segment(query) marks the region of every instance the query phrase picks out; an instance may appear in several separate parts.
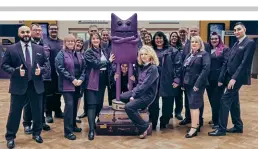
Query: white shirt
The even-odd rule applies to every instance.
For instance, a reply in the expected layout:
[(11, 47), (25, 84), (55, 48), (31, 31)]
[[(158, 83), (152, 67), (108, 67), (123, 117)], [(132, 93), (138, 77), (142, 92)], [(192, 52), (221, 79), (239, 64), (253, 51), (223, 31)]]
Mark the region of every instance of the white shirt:
[[(31, 42), (30, 42), (26, 45), (28, 45), (29, 55), (30, 53), (31, 64), (32, 66), (32, 49)], [(26, 51), (25, 43), (21, 41), (20, 40), (22, 48), (23, 52), (23, 54), (26, 62), (26, 56), (25, 49)]]
[(246, 35), (243, 36), (243, 37), (239, 39), (239, 45), (246, 37)]
[[(107, 61), (107, 60), (102, 50), (101, 52), (101, 61)], [(106, 68), (102, 68), (99, 70), (106, 70)]]

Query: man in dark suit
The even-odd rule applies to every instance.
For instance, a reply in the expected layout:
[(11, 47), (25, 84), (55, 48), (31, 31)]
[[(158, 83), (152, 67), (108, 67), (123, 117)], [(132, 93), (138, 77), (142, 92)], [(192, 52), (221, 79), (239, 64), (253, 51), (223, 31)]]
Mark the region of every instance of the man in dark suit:
[[(31, 134), (32, 132), (31, 126), (32, 122), (32, 115), (31, 111), (30, 104), (29, 100), (28, 100), (24, 107), (23, 120), (24, 130), (25, 134)], [(32, 24), (31, 27), (31, 32), (32, 30), (31, 37), (31, 42), (38, 45), (43, 46), (42, 33), (42, 29), (40, 25), (38, 24)], [(50, 130), (50, 126), (46, 124), (44, 114), (45, 104), (45, 100), (43, 97), (42, 110), (42, 126), (43, 130), (48, 131)], [(44, 83), (44, 87), (46, 88), (45, 82)], [(43, 78), (44, 80), (45, 81), (45, 78)], [(46, 52), (46, 49), (45, 50)], [(46, 92), (46, 89), (45, 90)]]
[[(242, 85), (251, 85), (251, 67), (254, 53), (255, 53), (256, 46), (255, 42), (247, 37), (245, 33), (246, 29), (243, 23), (239, 22), (234, 25), (234, 34), (238, 40), (231, 49), (229, 57), (227, 62), (223, 66), (219, 78), (218, 85), (220, 86), (225, 85), (226, 89), (221, 99), (221, 104), (219, 116), (219, 128), (212, 132), (207, 133), (210, 136), (222, 136), (226, 135), (226, 132), (233, 133), (243, 133), (243, 123), (240, 116), (240, 112), (239, 91)], [(229, 112), (230, 110), (232, 121), (234, 127), (230, 129), (227, 129), (227, 125)]]
[[(191, 123), (191, 118), (190, 111), (189, 107), (188, 100), (186, 93), (185, 94), (185, 119), (178, 124), (181, 125), (185, 125)], [(183, 48), (183, 58), (184, 60), (186, 56), (190, 53), (191, 49), (191, 44), (190, 39), (188, 43), (188, 40)], [(192, 38), (194, 36), (199, 36), (199, 28), (197, 27), (190, 27), (190, 38)], [(200, 109), (200, 126), (203, 126), (203, 115), (204, 105), (198, 109)], [(211, 51), (209, 45), (209, 44), (204, 42), (205, 52), (206, 50), (209, 54), (210, 56)]]
[[(90, 25), (89, 27), (88, 34), (91, 35), (98, 32), (98, 28), (97, 25)], [(87, 101), (84, 101), (84, 113), (83, 113), (79, 116), (78, 117), (78, 118), (82, 118), (87, 117), (87, 104), (85, 102)], [(90, 40), (86, 40), (84, 43), (84, 46), (85, 50), (88, 49), (89, 41)]]
[(5, 137), (7, 141), (7, 148), (14, 148), (15, 144), (14, 140), (19, 127), (21, 116), (22, 111), (23, 107), (27, 100), (29, 100), (31, 108), (32, 114), (33, 123), (32, 138), (38, 143), (42, 143), (43, 141), (40, 135), (42, 130), (42, 118), (41, 114), (42, 110), (42, 98), (44, 90), (44, 86), (42, 78), (42, 74), (48, 73), (49, 69), (47, 65), (47, 59), (44, 52), (43, 47), (39, 46), (35, 44), (31, 43), (31, 33), (30, 28), (26, 26), (21, 26), (18, 31), (18, 35), (21, 41), (9, 46), (3, 59), (1, 66), (2, 69), (11, 75), (9, 93), (11, 93), (10, 109), (7, 124), (6, 126), (7, 130)]

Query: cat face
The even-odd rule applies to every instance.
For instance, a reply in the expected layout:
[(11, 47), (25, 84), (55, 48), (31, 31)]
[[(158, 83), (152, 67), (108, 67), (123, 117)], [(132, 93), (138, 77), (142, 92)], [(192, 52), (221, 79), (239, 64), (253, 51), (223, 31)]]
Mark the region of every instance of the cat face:
[(138, 31), (137, 24), (137, 15), (136, 13), (131, 16), (131, 17), (126, 20), (123, 20), (121, 19), (113, 13), (112, 12), (111, 19), (111, 34), (112, 36), (125, 37), (136, 36), (138, 34), (137, 29)]

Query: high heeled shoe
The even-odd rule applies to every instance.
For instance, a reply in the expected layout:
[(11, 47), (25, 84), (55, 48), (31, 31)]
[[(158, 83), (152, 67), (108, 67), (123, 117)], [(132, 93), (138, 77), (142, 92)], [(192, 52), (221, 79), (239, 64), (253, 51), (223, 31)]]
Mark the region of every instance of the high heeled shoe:
[(197, 128), (193, 127), (190, 127), (197, 130), (192, 134), (187, 133), (185, 136), (185, 138), (192, 138), (198, 135), (198, 126)]
[[(197, 129), (198, 132), (200, 132), (202, 126), (198, 126)], [(188, 132), (186, 133), (189, 133), (190, 129), (194, 127), (192, 127), (186, 131)]]

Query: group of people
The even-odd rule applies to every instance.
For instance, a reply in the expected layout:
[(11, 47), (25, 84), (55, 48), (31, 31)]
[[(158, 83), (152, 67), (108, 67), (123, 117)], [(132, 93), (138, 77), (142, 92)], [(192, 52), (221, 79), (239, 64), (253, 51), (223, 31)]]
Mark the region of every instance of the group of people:
[[(190, 33), (190, 39), (187, 38), (189, 34), (187, 28), (180, 28), (178, 32), (172, 32), (168, 40), (164, 33), (160, 31), (156, 32), (153, 37), (144, 27), (140, 30), (141, 40), (138, 45), (138, 54), (134, 70), (133, 76), (127, 77), (128, 64), (121, 64), (121, 76), (116, 73), (114, 61), (116, 57), (112, 52), (112, 44), (108, 30), (104, 29), (99, 33), (97, 26), (92, 24), (89, 28), (90, 39), (86, 41), (76, 38), (69, 33), (62, 41), (58, 37), (58, 25), (49, 25), (49, 38), (42, 40), (42, 30), (39, 24), (33, 24), (30, 28), (26, 26), (20, 27), (18, 31), (20, 41), (8, 47), (2, 61), (1, 68), (11, 74), (10, 83), (11, 102), (7, 125), (6, 139), (8, 148), (13, 148), (21, 117), (22, 110), (24, 111), (23, 122), (26, 134), (32, 134), (32, 138), (39, 143), (43, 142), (41, 135), (42, 129), (48, 131), (51, 127), (46, 123), (53, 123), (52, 112), (54, 110), (56, 118), (64, 118), (64, 137), (70, 140), (76, 140), (75, 132), (83, 131), (75, 125), (81, 121), (76, 117), (81, 97), (84, 97), (84, 111), (79, 118), (88, 117), (89, 128), (88, 139), (93, 141), (95, 134), (95, 122), (103, 106), (105, 90), (107, 86), (109, 105), (115, 97), (115, 81), (120, 76), (122, 89), (120, 100), (126, 103), (125, 110), (129, 117), (139, 130), (140, 138), (145, 138), (149, 129), (156, 130), (160, 118), (160, 129), (166, 129), (170, 120), (173, 116), (173, 105), (176, 105), (174, 114), (177, 119), (182, 120), (178, 125), (185, 125), (191, 123), (191, 128), (187, 131), (186, 138), (196, 137), (203, 125), (204, 93), (206, 89), (212, 110), (212, 119), (210, 123), (215, 131), (209, 132), (209, 136), (222, 136), (228, 133), (243, 133), (243, 123), (240, 116), (239, 91), (242, 85), (249, 85), (252, 60), (255, 50), (255, 42), (246, 36), (246, 29), (243, 23), (239, 22), (234, 27), (234, 31), (237, 41), (232, 48), (228, 48), (224, 45), (220, 36), (216, 33), (211, 34), (208, 43), (203, 42), (199, 34), (199, 29), (195, 27), (189, 29)], [(149, 122), (145, 122), (137, 112), (141, 109), (149, 109)], [(232, 129), (227, 129), (228, 114), (230, 110), (234, 126)], [(62, 94), (65, 103), (64, 114), (60, 108), (60, 98)], [(128, 90), (128, 78), (134, 82), (134, 90)], [(159, 100), (162, 96), (162, 115), (159, 119)], [(183, 96), (185, 101), (185, 119), (181, 114), (183, 107)]]

